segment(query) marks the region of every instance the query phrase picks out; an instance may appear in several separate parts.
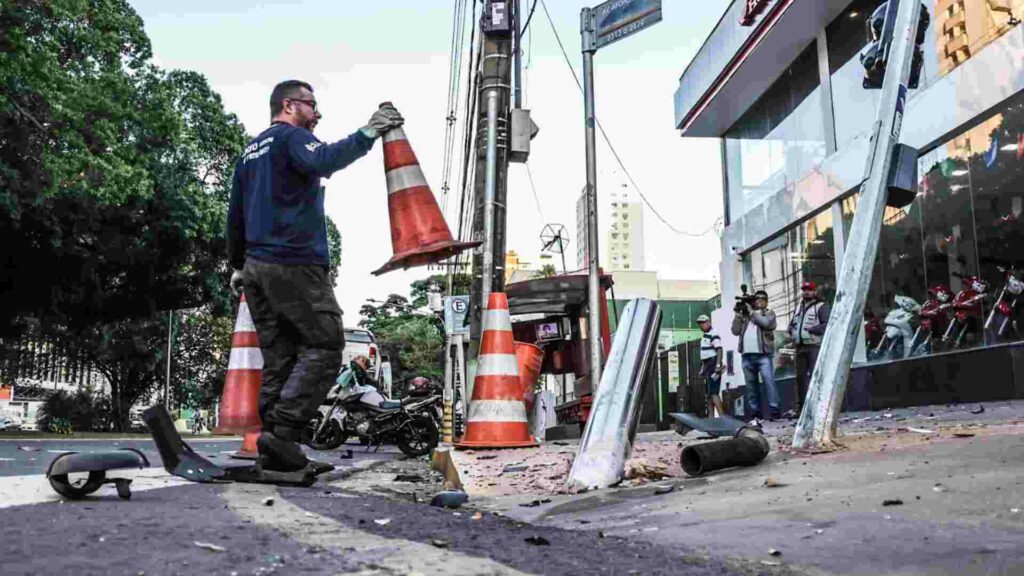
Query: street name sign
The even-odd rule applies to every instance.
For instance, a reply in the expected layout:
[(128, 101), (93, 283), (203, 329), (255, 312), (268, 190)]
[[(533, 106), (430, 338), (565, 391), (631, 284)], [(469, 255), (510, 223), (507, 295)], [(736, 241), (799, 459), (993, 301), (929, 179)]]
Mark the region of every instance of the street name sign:
[(594, 48), (597, 49), (638, 32), (662, 20), (662, 0), (609, 0), (592, 9), (594, 37)]

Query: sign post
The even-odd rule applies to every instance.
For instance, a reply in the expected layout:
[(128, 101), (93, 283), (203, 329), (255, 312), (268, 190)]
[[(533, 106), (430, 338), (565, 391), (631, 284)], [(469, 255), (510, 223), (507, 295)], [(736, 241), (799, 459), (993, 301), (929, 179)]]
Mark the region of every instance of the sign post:
[(593, 58), (598, 49), (634, 34), (662, 20), (662, 0), (609, 0), (593, 8), (584, 8), (581, 12), (581, 40), (582, 46), (586, 157), (587, 258), (588, 262), (588, 321), (587, 332), (590, 348), (590, 388), (595, 391), (600, 383), (602, 358), (600, 292), (600, 284), (598, 272), (598, 229), (596, 175), (596, 119), (595, 115)]
[(463, 346), (470, 333), (468, 310), (470, 305), (470, 296), (466, 295), (444, 297), (444, 323), (446, 339), (445, 354), (445, 384), (443, 392), (443, 410), (442, 441), (448, 443), (454, 440), (455, 395), (456, 389), (460, 392), (463, 406), (468, 405), (465, 386), (465, 367)]
[(834, 443), (835, 423), (845, 395), (853, 355), (861, 328), (865, 301), (877, 252), (884, 210), (886, 205), (888, 176), (891, 169), (894, 147), (898, 143), (910, 74), (916, 29), (919, 20), (920, 0), (889, 0), (899, 3), (887, 66), (873, 130), (872, 146), (866, 169), (866, 175), (839, 272), (836, 296), (815, 369), (812, 374), (808, 395), (793, 438), (793, 447), (800, 449), (828, 448)]

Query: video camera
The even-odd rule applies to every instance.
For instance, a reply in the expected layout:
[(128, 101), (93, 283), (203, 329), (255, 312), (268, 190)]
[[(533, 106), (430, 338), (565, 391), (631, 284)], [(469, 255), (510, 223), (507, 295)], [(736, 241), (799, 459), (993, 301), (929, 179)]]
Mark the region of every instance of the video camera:
[(734, 308), (734, 312), (741, 314), (750, 314), (750, 308), (755, 300), (755, 296), (748, 293), (748, 286), (745, 284), (741, 284), (741, 295), (735, 297), (736, 301)]

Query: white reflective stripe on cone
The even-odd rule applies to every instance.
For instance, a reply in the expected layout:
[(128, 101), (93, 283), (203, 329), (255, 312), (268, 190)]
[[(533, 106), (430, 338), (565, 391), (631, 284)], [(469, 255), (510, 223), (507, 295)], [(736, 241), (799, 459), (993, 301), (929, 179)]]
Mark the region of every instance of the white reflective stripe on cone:
[(527, 422), (525, 406), (522, 401), (494, 400), (473, 400), (470, 404), (467, 422)]
[(247, 303), (244, 302), (240, 304), (235, 326), (234, 332), (255, 332), (256, 329), (249, 310)]
[(393, 193), (416, 187), (422, 187), (428, 185), (419, 165), (410, 165), (390, 170), (386, 172), (387, 189), (389, 193)]
[(382, 137), (383, 142), (387, 143), (398, 140), (406, 140), (407, 138), (402, 128), (394, 128), (384, 133)]
[(507, 309), (496, 309), (494, 310), (485, 310), (483, 316), (482, 331), (512, 331), (509, 312)]
[(263, 360), (260, 348), (250, 347), (237, 347), (231, 349), (229, 364), (229, 370), (242, 369), (252, 369), (257, 370), (263, 368)]
[(487, 376), (518, 376), (518, 362), (515, 354), (483, 354), (479, 356), (476, 377)]

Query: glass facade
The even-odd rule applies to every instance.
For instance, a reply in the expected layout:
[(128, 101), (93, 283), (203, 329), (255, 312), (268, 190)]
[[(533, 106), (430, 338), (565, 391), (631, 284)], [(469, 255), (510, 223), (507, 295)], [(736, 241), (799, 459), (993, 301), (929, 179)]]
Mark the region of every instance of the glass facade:
[[(1024, 10), (1024, 0), (925, 0), (923, 4), (931, 19), (925, 41), (921, 46), (924, 58), (919, 88), (910, 92), (911, 99), (919, 92), (925, 89), (969, 59), (990, 43), (1010, 30)], [(884, 0), (854, 0), (844, 12), (826, 28), (829, 65), (831, 78), (836, 139), (839, 148), (861, 133), (875, 116), (879, 94), (879, 90), (866, 90), (862, 88), (864, 70), (857, 55), (868, 45), (867, 20)]]
[[(865, 333), (869, 361), (878, 362), (1024, 339), (1024, 328), (1019, 309), (1024, 308), (1024, 297), (1018, 306), (1017, 297), (1024, 289), (1019, 281), (1024, 263), (1016, 250), (1024, 245), (1024, 97), (1017, 96), (920, 157), (918, 164), (919, 193), (910, 206), (886, 209), (875, 267), (865, 309)], [(848, 231), (856, 206), (856, 195), (843, 200), (844, 230)]]
[(736, 123), (725, 135), (725, 148), (730, 220), (735, 220), (762, 203), (775, 192), (788, 186), (792, 186), (825, 158), (826, 149), (816, 44), (812, 42), (800, 55), (794, 63)]

